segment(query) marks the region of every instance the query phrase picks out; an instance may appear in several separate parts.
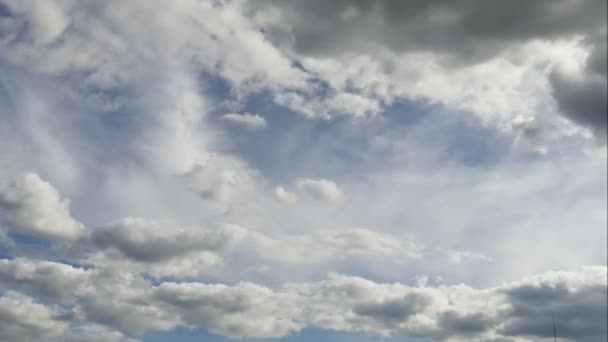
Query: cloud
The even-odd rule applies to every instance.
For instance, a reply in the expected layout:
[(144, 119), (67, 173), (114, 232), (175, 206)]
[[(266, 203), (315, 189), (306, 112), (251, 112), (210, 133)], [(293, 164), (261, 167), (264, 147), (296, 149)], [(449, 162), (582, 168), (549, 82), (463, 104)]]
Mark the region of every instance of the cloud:
[(220, 262), (224, 254), (228, 252), (247, 234), (247, 230), (234, 226), (227, 226), (214, 231), (186, 230), (156, 222), (152, 222), (137, 218), (126, 218), (109, 225), (96, 228), (91, 231), (90, 240), (93, 246), (93, 253), (88, 259), (91, 263), (106, 266), (113, 266), (123, 270), (128, 269), (137, 272), (145, 272), (156, 277), (165, 276), (185, 276), (199, 274), (204, 268)]
[[(575, 3), (568, 0), (502, 4), (498, 2), (470, 1), (417, 1), (405, 3), (391, 0), (371, 3), (349, 0), (331, 2), (314, 1), (303, 6), (295, 1), (269, 1), (249, 1), (248, 6), (257, 11), (260, 24), (266, 26), (273, 42), (299, 59), (306, 69), (329, 83), (330, 89), (320, 99), (295, 93), (282, 93), (275, 96), (276, 102), (312, 117), (329, 117), (341, 112), (349, 112), (355, 98), (359, 99), (354, 114), (358, 116), (367, 111), (377, 113), (384, 103), (390, 103), (400, 98), (423, 98), (465, 111), (472, 111), (495, 126), (504, 127), (506, 121), (518, 115), (538, 113), (548, 102), (542, 99), (553, 95), (559, 106), (559, 111), (576, 123), (593, 129), (601, 138), (606, 134), (606, 104), (605, 47), (606, 17), (599, 14), (606, 11), (606, 1), (597, 0)], [(542, 71), (546, 66), (577, 62), (576, 49), (591, 51), (590, 66), (571, 75), (558, 71)], [(583, 46), (573, 45), (581, 36), (592, 42)]]
[(295, 193), (287, 191), (286, 189), (281, 186), (277, 186), (276, 188), (275, 186), (274, 194), (277, 199), (284, 203), (288, 204), (292, 204), (296, 203), (297, 199), (297, 195)]
[(157, 288), (156, 297), (180, 314), (184, 322), (197, 326), (204, 326), (212, 333), (235, 338), (264, 338), (281, 337), (300, 329), (301, 325), (292, 318), (292, 312), (299, 310), (295, 307), (289, 307), (289, 301), (284, 301), (281, 294), (277, 294), (270, 289), (252, 284), (244, 283), (229, 287), (224, 285), (210, 285), (194, 283), (163, 283)]
[[(512, 43), (538, 38), (552, 38), (557, 36), (589, 32), (605, 25), (605, 19), (601, 14), (606, 8), (605, 2), (597, 0), (583, 3), (574, 3), (564, 0), (556, 2), (544, 1), (529, 3), (492, 4), (481, 1), (418, 1), (405, 3), (395, 0), (367, 3), (354, 0), (345, 0), (328, 3), (321, 1), (314, 1), (305, 6), (295, 1), (269, 1), (251, 2), (250, 7), (260, 6), (276, 13), (268, 19), (278, 29), (289, 29), (291, 40), (277, 41), (291, 43), (295, 51), (310, 55), (349, 54), (355, 51), (364, 53), (383, 48), (398, 51), (416, 50), (431, 51), (455, 55), (470, 61), (496, 53), (497, 49), (510, 48)], [(515, 18), (519, 24), (513, 26)]]
[[(218, 74), (244, 93), (259, 87), (281, 88), (287, 85), (301, 87), (306, 84), (307, 75), (291, 65), (290, 60), (265, 39), (264, 35), (256, 29), (243, 14), (238, 3), (227, 3), (217, 6), (212, 2), (200, 2), (188, 0), (185, 4), (159, 4), (152, 9), (147, 2), (139, 1), (128, 4), (109, 3), (88, 5), (52, 1), (43, 8), (30, 1), (8, 1), (9, 33), (1, 38), (0, 45), (11, 50), (3, 50), (2, 59), (18, 65), (26, 65), (42, 72), (53, 74), (69, 74), (75, 77), (81, 88), (78, 92), (93, 95), (104, 100), (111, 100), (107, 90), (146, 78), (150, 66), (161, 66), (181, 70), (188, 69), (187, 64)], [(139, 17), (166, 19), (155, 21), (145, 31), (123, 16), (127, 12)], [(201, 20), (190, 20), (192, 13), (214, 13), (211, 17)], [(26, 32), (30, 39), (22, 39), (18, 32)], [(160, 47), (154, 40), (171, 42)], [(137, 49), (139, 53), (125, 53), (133, 48)], [(45, 54), (48, 58), (40, 59), (38, 54)]]
[(0, 209), (4, 214), (4, 223), (8, 225), (8, 229), (19, 233), (41, 237), (64, 240), (74, 240), (79, 238), (84, 231), (83, 225), (72, 217), (69, 212), (69, 201), (62, 199), (56, 190), (48, 183), (42, 180), (38, 175), (30, 173), (12, 176), (0, 175)]
[(13, 259), (0, 259), (0, 281), (10, 284), (12, 288), (21, 290), (23, 292), (28, 291), (40, 296), (54, 299), (58, 301), (67, 301), (78, 292), (79, 286), (89, 277), (89, 272), (83, 269), (75, 268), (65, 264), (55, 262), (43, 261), (36, 261), (24, 258), (17, 258)]
[(0, 340), (5, 341), (17, 341), (49, 340), (55, 337), (63, 335), (67, 332), (68, 325), (59, 318), (59, 313), (46, 306), (38, 303), (32, 298), (15, 291), (9, 291), (0, 296)]
[(51, 43), (55, 41), (60, 37), (70, 24), (70, 19), (62, 5), (55, 1), (50, 1), (41, 6), (37, 6), (33, 1), (6, 1), (9, 10), (15, 14), (19, 19), (15, 20), (14, 24), (21, 24), (25, 29), (25, 34), (28, 40), (37, 45)]
[(251, 232), (244, 249), (251, 248), (263, 260), (268, 260), (279, 264), (283, 263), (295, 265), (302, 264), (318, 264), (332, 260), (355, 256), (382, 257), (394, 259), (405, 258), (421, 258), (423, 248), (413, 240), (409, 239), (359, 228), (355, 229), (328, 230), (312, 232), (306, 234), (292, 235), (283, 234), (267, 235), (255, 232)]
[(475, 252), (466, 250), (446, 250), (445, 253), (447, 256), (450, 263), (455, 264), (460, 264), (464, 262), (479, 261), (488, 262), (492, 262), (492, 258), (480, 253)]
[(318, 179), (302, 178), (297, 178), (295, 185), (298, 190), (303, 192), (315, 199), (337, 203), (342, 202), (344, 194), (341, 188), (334, 182), (330, 180), (322, 178), (317, 180)]
[(507, 286), (500, 290), (506, 295), (510, 305), (503, 325), (499, 330), (502, 334), (512, 336), (535, 336), (549, 338), (553, 335), (552, 327), (547, 325), (553, 318), (560, 337), (575, 340), (600, 341), (608, 332), (606, 322), (607, 317), (606, 302), (607, 298), (606, 285), (602, 284), (599, 278), (603, 272), (601, 268), (590, 268), (579, 274), (567, 274), (554, 272)]
[[(348, 332), (365, 332), (376, 335), (424, 337), (436, 340), (477, 341), (516, 337), (535, 338), (549, 337), (552, 330), (550, 317), (553, 313), (561, 337), (573, 340), (599, 341), (606, 335), (606, 266), (597, 266), (566, 272), (549, 272), (491, 288), (479, 289), (464, 285), (439, 286), (413, 286), (397, 283), (378, 283), (362, 278), (334, 274), (325, 280), (301, 283), (286, 283), (275, 288), (271, 288), (246, 282), (230, 285), (195, 282), (161, 282), (155, 285), (138, 276), (109, 270), (95, 269), (86, 272), (86, 277), (81, 277), (71, 302), (64, 309), (74, 312), (61, 317), (94, 325), (100, 324), (131, 336), (140, 336), (147, 331), (163, 331), (182, 326), (205, 328), (218, 335), (241, 338), (282, 337), (309, 326)], [(7, 305), (17, 301), (44, 317), (30, 323), (9, 318), (3, 321), (18, 322), (21, 326), (33, 324), (40, 325), (37, 329), (49, 335), (63, 335), (68, 333), (67, 322), (58, 324), (50, 310), (23, 295), (10, 292), (0, 300), (0, 310), (4, 310), (7, 317), (21, 317), (19, 313), (23, 306)], [(53, 287), (58, 287), (63, 281), (63, 274), (54, 272), (44, 280)], [(27, 263), (46, 268), (48, 263), (19, 260), (14, 263)], [(32, 287), (29, 291), (35, 296), (45, 289)], [(13, 281), (28, 283), (30, 279), (22, 278)], [(11, 332), (22, 328), (17, 325), (7, 331)]]
[(354, 94), (349, 92), (334, 92), (321, 99), (314, 98), (295, 92), (288, 91), (275, 94), (274, 101), (278, 104), (296, 111), (310, 118), (316, 118), (329, 119), (337, 115), (346, 115), (354, 117), (362, 117), (374, 115), (379, 113), (381, 106), (378, 100), (358, 94)]
[(215, 232), (187, 231), (182, 229), (170, 228), (158, 223), (136, 218), (126, 218), (111, 225), (97, 228), (93, 230), (91, 239), (96, 246), (102, 249), (108, 249), (113, 248), (119, 251), (125, 257), (144, 262), (152, 262), (180, 257), (191, 252), (206, 250), (213, 252), (219, 252), (229, 248), (238, 240), (238, 236), (245, 234), (237, 229), (227, 229)]
[(117, 331), (114, 331), (99, 325), (87, 324), (89, 325), (83, 325), (73, 328), (68, 336), (65, 335), (66, 341), (73, 342), (136, 342), (136, 339), (126, 337), (125, 335)]
[(149, 282), (137, 275), (109, 270), (101, 270), (91, 276), (86, 284), (78, 294), (78, 299), (73, 309), (75, 317), (79, 320), (103, 325), (123, 333), (129, 336), (140, 336), (148, 331), (164, 331), (172, 329), (180, 323), (179, 318), (173, 314), (162, 309), (155, 302), (150, 300), (154, 290)]
[(208, 157), (195, 164), (192, 169), (182, 175), (188, 182), (193, 191), (199, 194), (201, 198), (217, 202), (226, 205), (233, 205), (240, 204), (246, 197), (253, 187), (252, 172), (238, 161), (233, 160), (215, 155), (209, 155)]
[(222, 116), (221, 118), (231, 123), (250, 129), (258, 129), (263, 128), (267, 126), (267, 122), (264, 118), (257, 114), (245, 113), (229, 113)]
[[(606, 328), (604, 320), (606, 316), (606, 290), (605, 267), (592, 267), (573, 272), (548, 273), (489, 289), (475, 289), (462, 285), (435, 288), (431, 287), (416, 288), (400, 284), (379, 284), (355, 277), (335, 276), (323, 282), (288, 286), (289, 290), (299, 292), (307, 303), (307, 319), (313, 324), (327, 328), (345, 331), (362, 331), (385, 335), (405, 335), (431, 338), (439, 340), (472, 341), (490, 340), (494, 338), (535, 337), (549, 337), (548, 333), (551, 329), (551, 308), (546, 305), (555, 305), (566, 311), (560, 313), (564, 327), (564, 337), (575, 339), (601, 340), (605, 336)], [(572, 333), (567, 330), (575, 316), (579, 318), (586, 317), (590, 319), (589, 324), (577, 326)], [(539, 330), (524, 327), (520, 330), (507, 328), (531, 318), (530, 325), (543, 325)], [(524, 299), (510, 293), (528, 292), (527, 288), (536, 293)], [(539, 311), (527, 311), (533, 307)], [(527, 318), (519, 318), (522, 313)], [(578, 303), (569, 307), (569, 303)], [(536, 301), (533, 305), (530, 300)]]
[(601, 141), (606, 142), (608, 114), (608, 102), (606, 67), (607, 59), (606, 32), (599, 34), (589, 42), (591, 52), (581, 70), (576, 73), (564, 71), (559, 68), (553, 71), (550, 78), (553, 94), (562, 113), (571, 120), (591, 129)]

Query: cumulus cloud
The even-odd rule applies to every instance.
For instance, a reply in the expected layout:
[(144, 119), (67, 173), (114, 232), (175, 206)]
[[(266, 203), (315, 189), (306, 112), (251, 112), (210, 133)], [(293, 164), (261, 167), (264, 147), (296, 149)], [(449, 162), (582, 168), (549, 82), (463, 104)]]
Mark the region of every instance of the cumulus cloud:
[(60, 319), (60, 313), (55, 311), (48, 307), (38, 303), (32, 298), (15, 291), (9, 291), (0, 297), (0, 340), (5, 341), (21, 341), (44, 340), (50, 340), (66, 333), (68, 328), (68, 324)]
[(9, 284), (13, 288), (34, 293), (39, 296), (41, 295), (47, 298), (52, 298), (59, 301), (64, 301), (70, 299), (77, 291), (79, 287), (87, 278), (89, 274), (86, 270), (77, 268), (61, 263), (45, 261), (36, 261), (24, 258), (16, 258), (14, 259), (4, 259), (0, 260), (0, 278), (2, 282)]
[(82, 290), (78, 292), (78, 300), (73, 308), (75, 317), (79, 320), (103, 325), (119, 331), (129, 336), (140, 336), (148, 331), (163, 331), (172, 329), (180, 323), (179, 318), (172, 313), (162, 309), (150, 299), (154, 291), (150, 283), (138, 275), (117, 271), (101, 270), (90, 277)]
[[(550, 337), (552, 333), (551, 315), (555, 319), (561, 338), (573, 340), (600, 341), (606, 335), (606, 266), (584, 268), (570, 272), (549, 272), (491, 288), (479, 289), (464, 285), (440, 286), (413, 286), (397, 283), (378, 283), (362, 278), (334, 274), (322, 281), (303, 283), (287, 283), (275, 288), (248, 283), (229, 285), (194, 282), (164, 282), (154, 285), (140, 277), (112, 271), (90, 270), (85, 278), (79, 278), (78, 290), (73, 293), (74, 300), (67, 308), (75, 313), (61, 317), (102, 325), (131, 336), (139, 336), (147, 331), (164, 331), (180, 325), (204, 328), (217, 335), (241, 338), (279, 337), (288, 335), (306, 327), (316, 327), (348, 332), (366, 332), (374, 335), (424, 337), (436, 340), (465, 341), (481, 341), (518, 338), (531, 339)], [(19, 323), (6, 330), (9, 334), (22, 332), (26, 325), (28, 333), (58, 336), (68, 334), (68, 323), (57, 323), (56, 313), (21, 294), (10, 292), (0, 299), (0, 310), (6, 311), (2, 322)], [(54, 273), (45, 280), (54, 287), (63, 282), (61, 273)], [(22, 307), (41, 316), (34, 320), (21, 318)]]
[(344, 195), (342, 190), (336, 183), (331, 180), (325, 179), (324, 178), (318, 179), (302, 178), (298, 178), (295, 184), (296, 188), (314, 199), (338, 203), (342, 201)]
[(174, 276), (195, 275), (205, 268), (221, 261), (223, 255), (231, 249), (247, 234), (247, 230), (234, 226), (227, 226), (215, 231), (186, 230), (136, 218), (127, 218), (110, 225), (96, 228), (92, 230), (90, 240), (95, 249), (93, 253), (88, 260), (93, 263), (107, 266), (112, 265), (121, 269), (130, 269), (134, 271), (145, 272), (155, 276), (173, 275)]
[(228, 113), (220, 117), (223, 119), (231, 123), (250, 129), (258, 129), (263, 128), (267, 126), (267, 122), (264, 118), (257, 114), (245, 113)]
[(289, 307), (290, 301), (283, 298), (283, 295), (276, 293), (270, 289), (252, 284), (244, 283), (229, 287), (224, 285), (210, 285), (195, 283), (162, 283), (156, 291), (157, 298), (177, 312), (184, 322), (197, 326), (204, 326), (213, 333), (236, 338), (262, 338), (281, 337), (300, 329), (301, 325), (294, 320), (292, 312), (297, 311), (298, 307)]
[[(547, 305), (566, 305), (572, 301), (582, 303), (561, 314), (562, 320), (557, 324), (564, 324), (564, 337), (600, 340), (606, 335), (606, 325), (603, 321), (606, 317), (606, 291), (605, 267), (595, 267), (573, 272), (548, 273), (495, 288), (479, 290), (462, 285), (436, 288), (430, 287), (416, 288), (398, 284), (378, 284), (360, 278), (337, 276), (316, 284), (294, 285), (290, 289), (303, 293), (311, 308), (309, 319), (315, 324), (334, 329), (350, 331), (364, 331), (387, 335), (424, 336), (439, 340), (474, 341), (490, 340), (497, 338), (525, 337), (530, 338), (549, 337), (551, 310)], [(527, 312), (514, 297), (506, 294), (520, 291), (525, 292), (534, 290), (535, 305), (528, 305), (538, 308), (537, 312)], [(589, 326), (568, 335), (569, 318), (574, 316), (590, 318)], [(525, 311), (531, 325), (519, 331), (507, 328), (525, 320), (517, 316)], [(560, 288), (560, 294), (550, 295)], [(535, 331), (534, 324), (543, 328)], [(591, 305), (591, 298), (597, 301)]]
[(26, 173), (12, 176), (0, 175), (0, 209), (3, 213), (4, 224), (12, 231), (33, 236), (65, 240), (74, 240), (80, 237), (84, 230), (83, 225), (71, 216), (69, 210), (69, 201), (61, 198), (56, 189), (37, 175), (33, 173)]
[(506, 320), (499, 330), (501, 334), (511, 336), (535, 336), (549, 338), (553, 335), (553, 331), (547, 324), (553, 316), (555, 320), (560, 337), (575, 340), (581, 340), (598, 341), (605, 337), (608, 332), (606, 322), (607, 315), (606, 304), (607, 296), (605, 279), (601, 279), (605, 271), (600, 268), (588, 268), (577, 274), (558, 272), (552, 272), (505, 286), (498, 291), (505, 294), (510, 305), (505, 315)]

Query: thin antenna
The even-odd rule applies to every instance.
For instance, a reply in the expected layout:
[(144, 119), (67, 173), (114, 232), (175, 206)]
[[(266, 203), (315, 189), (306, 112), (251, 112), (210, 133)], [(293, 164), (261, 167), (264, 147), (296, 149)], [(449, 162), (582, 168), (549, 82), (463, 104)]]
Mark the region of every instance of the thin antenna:
[(555, 321), (553, 315), (552, 317), (553, 330), (554, 336), (554, 341), (557, 342), (556, 331)]

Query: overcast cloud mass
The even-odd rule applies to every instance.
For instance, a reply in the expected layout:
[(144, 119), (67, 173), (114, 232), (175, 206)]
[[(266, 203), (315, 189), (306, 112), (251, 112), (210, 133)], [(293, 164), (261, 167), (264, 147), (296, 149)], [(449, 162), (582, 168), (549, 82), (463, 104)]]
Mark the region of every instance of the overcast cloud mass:
[(208, 0), (150, 1), (0, 0), (0, 341), (252, 341), (554, 341), (553, 321), (558, 341), (607, 341), (607, 25), (605, 0), (484, 1), (480, 0), (382, 1)]

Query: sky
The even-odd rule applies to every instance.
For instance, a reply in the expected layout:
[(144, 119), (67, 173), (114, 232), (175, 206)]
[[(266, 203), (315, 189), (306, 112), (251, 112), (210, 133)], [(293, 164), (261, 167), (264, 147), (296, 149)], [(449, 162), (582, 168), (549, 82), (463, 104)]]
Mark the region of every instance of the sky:
[(333, 0), (201, 0), (153, 1), (0, 0), (0, 341), (103, 342), (214, 341), (323, 341), (388, 342), (470, 341), (485, 342), (554, 341), (553, 322), (558, 341), (607, 341), (607, 145), (606, 0), (545, 0), (531, 1), (467, 0)]

